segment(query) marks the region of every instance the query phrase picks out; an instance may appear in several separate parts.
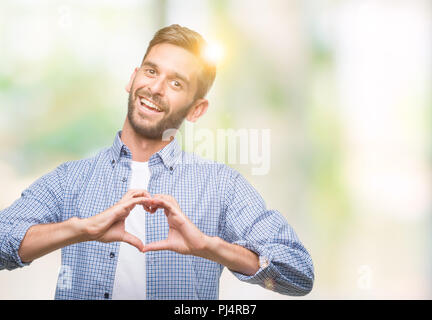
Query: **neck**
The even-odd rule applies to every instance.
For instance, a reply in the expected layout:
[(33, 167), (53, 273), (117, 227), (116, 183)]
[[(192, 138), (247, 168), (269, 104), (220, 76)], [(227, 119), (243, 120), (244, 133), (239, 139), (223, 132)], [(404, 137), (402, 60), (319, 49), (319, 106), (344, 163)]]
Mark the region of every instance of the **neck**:
[(130, 124), (127, 118), (126, 119), (122, 129), (121, 138), (122, 142), (128, 147), (132, 154), (132, 161), (147, 162), (152, 155), (160, 150), (170, 143), (170, 141), (156, 140), (147, 138), (137, 134), (133, 129)]

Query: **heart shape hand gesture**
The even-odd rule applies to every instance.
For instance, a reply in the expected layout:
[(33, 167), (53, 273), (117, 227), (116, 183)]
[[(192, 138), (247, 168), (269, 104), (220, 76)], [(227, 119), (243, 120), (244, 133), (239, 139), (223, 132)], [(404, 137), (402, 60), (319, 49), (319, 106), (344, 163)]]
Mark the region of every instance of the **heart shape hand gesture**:
[(166, 216), (169, 227), (168, 236), (165, 240), (150, 243), (144, 246), (142, 252), (164, 250), (170, 250), (178, 253), (185, 254), (199, 255), (202, 250), (204, 250), (207, 238), (207, 236), (198, 229), (182, 211), (175, 198), (169, 195), (160, 194), (156, 194), (151, 197), (143, 199), (143, 205), (146, 211), (154, 214), (158, 208), (162, 208)]
[[(163, 250), (169, 250), (184, 254), (198, 255), (205, 249), (206, 241), (209, 238), (197, 228), (182, 211), (175, 198), (169, 195), (157, 194), (151, 196), (149, 192), (145, 190), (129, 190), (115, 205), (100, 213), (84, 220), (86, 233), (89, 240), (93, 240), (103, 242), (109, 242), (122, 241), (134, 246), (139, 250), (143, 252)], [(125, 219), (136, 205), (142, 205), (147, 212), (154, 214), (158, 208), (162, 208), (166, 216), (169, 227), (168, 237), (164, 240), (151, 243), (144, 245), (140, 239), (125, 230)]]

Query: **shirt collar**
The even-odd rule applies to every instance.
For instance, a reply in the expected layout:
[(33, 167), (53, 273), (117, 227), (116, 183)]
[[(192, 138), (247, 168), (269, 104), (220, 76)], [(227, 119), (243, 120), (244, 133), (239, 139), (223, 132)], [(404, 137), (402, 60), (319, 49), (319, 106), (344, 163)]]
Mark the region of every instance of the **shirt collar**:
[[(168, 170), (173, 171), (176, 163), (177, 158), (179, 157), (182, 151), (177, 138), (174, 136), (170, 143), (152, 155), (149, 160), (149, 166), (155, 165), (161, 161)], [(120, 160), (121, 157), (126, 157), (132, 159), (132, 155), (128, 147), (122, 142), (121, 137), (121, 131), (118, 131), (115, 137), (113, 144), (111, 148), (112, 152), (112, 157), (111, 162), (113, 165)]]

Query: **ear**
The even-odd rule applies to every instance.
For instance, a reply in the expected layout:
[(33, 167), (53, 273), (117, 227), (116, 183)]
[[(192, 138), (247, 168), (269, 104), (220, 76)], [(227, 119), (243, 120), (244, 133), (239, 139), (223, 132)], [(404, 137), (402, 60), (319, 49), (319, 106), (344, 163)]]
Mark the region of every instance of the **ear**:
[(205, 114), (208, 108), (209, 103), (207, 99), (205, 99), (201, 98), (196, 101), (189, 111), (186, 117), (187, 120), (192, 122), (196, 122), (196, 120)]
[(125, 90), (129, 93), (131, 89), (133, 81), (135, 78), (136, 74), (139, 69), (139, 68), (136, 67), (134, 70), (134, 71), (131, 76), (129, 81), (125, 88)]

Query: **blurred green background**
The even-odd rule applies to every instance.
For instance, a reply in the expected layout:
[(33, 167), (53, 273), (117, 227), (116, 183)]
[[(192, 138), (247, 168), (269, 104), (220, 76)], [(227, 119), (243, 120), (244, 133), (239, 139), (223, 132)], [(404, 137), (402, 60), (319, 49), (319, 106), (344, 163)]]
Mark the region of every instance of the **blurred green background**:
[[(430, 213), (431, 205), (431, 73), (432, 3), (426, 0), (365, 1), (353, 0), (212, 0), (41, 1), (3, 0), (0, 5), (0, 178), (0, 209), (9, 206), (30, 183), (62, 162), (86, 157), (111, 144), (117, 131), (122, 127), (127, 109), (127, 94), (124, 88), (134, 68), (139, 65), (152, 36), (162, 26), (177, 23), (200, 32), (207, 39), (221, 44), (224, 52), (214, 86), (208, 96), (211, 108), (195, 125), (195, 129), (271, 129), (271, 168), (266, 175), (251, 175), (251, 164), (229, 164), (241, 172), (260, 192), (268, 206), (283, 213), (311, 254), (314, 261), (316, 281), (312, 293), (303, 298), (286, 297), (257, 286), (242, 283), (225, 270), (221, 278), (220, 299), (431, 299)], [(60, 250), (33, 262), (31, 266), (19, 270), (0, 272), (0, 299), (53, 299), (60, 263)]]

